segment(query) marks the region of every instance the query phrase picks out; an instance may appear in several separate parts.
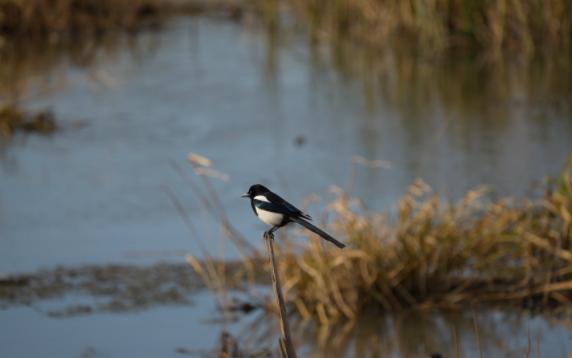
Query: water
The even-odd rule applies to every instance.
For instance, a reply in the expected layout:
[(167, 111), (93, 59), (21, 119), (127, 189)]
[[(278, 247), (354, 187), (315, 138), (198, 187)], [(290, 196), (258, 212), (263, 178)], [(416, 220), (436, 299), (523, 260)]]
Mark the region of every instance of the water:
[[(310, 193), (320, 193), (323, 201), (308, 208), (316, 217), (330, 197), (326, 188), (333, 183), (350, 190), (374, 209), (389, 210), (414, 179), (421, 177), (438, 191), (455, 198), (476, 185), (487, 184), (499, 195), (531, 196), (544, 176), (557, 173), (572, 150), (572, 73), (569, 61), (491, 61), (464, 55), (445, 60), (433, 60), (403, 51), (375, 53), (344, 42), (334, 45), (314, 44), (298, 32), (268, 32), (259, 27), (209, 18), (177, 20), (161, 32), (148, 32), (133, 38), (119, 37), (65, 49), (49, 49), (3, 63), (1, 94), (4, 99), (16, 96), (30, 108), (51, 108), (64, 128), (52, 136), (18, 136), (0, 146), (0, 273), (22, 272), (62, 265), (104, 264), (112, 262), (148, 264), (161, 260), (180, 262), (187, 251), (202, 257), (198, 238), (217, 256), (236, 257), (236, 253), (222, 240), (220, 227), (205, 211), (193, 193), (187, 175), (196, 181), (185, 156), (191, 151), (210, 157), (217, 168), (230, 176), (230, 181), (212, 180), (230, 219), (253, 245), (262, 246), (259, 236), (264, 227), (254, 219), (246, 202), (238, 197), (254, 182), (263, 182), (298, 204)], [(73, 356), (92, 346), (106, 354), (166, 355), (187, 336), (147, 351), (139, 335), (165, 337), (165, 328), (150, 322), (174, 322), (180, 331), (194, 320), (193, 316), (183, 322), (176, 310), (165, 309), (126, 316), (100, 315), (54, 321), (23, 307), (0, 312), (3, 323), (18, 321), (35, 329), (11, 333), (21, 341), (1, 344), (10, 356), (34, 356), (31, 346), (22, 344), (49, 330), (62, 337), (84, 330), (78, 344), (47, 339), (39, 347)], [(353, 155), (385, 161), (383, 168), (367, 168), (351, 164)], [(188, 212), (195, 232), (186, 227), (169, 194), (175, 195)], [(107, 346), (116, 326), (133, 335), (128, 341)], [(107, 335), (89, 340), (88, 327), (96, 327)], [(572, 349), (569, 343), (562, 343), (563, 351)], [(523, 338), (522, 329), (517, 335), (519, 344)], [(556, 330), (568, 338), (568, 330)]]
[[(46, 304), (0, 310), (0, 323), (7, 328), (0, 337), (0, 353), (4, 357), (34, 357), (40, 355), (64, 357), (120, 357), (124, 356), (155, 357), (205, 356), (215, 356), (220, 346), (220, 333), (227, 330), (237, 340), (242, 350), (253, 354), (275, 349), (279, 333), (277, 322), (269, 315), (259, 312), (231, 321), (217, 320), (212, 317), (222, 317), (211, 294), (203, 292), (194, 296), (193, 304), (184, 306), (150, 307), (146, 310), (119, 314), (107, 313), (90, 314), (63, 318), (48, 317), (42, 309)], [(518, 312), (469, 309), (465, 312), (436, 312), (378, 315), (376, 319), (362, 320), (354, 325), (319, 328), (294, 322), (294, 337), (299, 355), (306, 357), (353, 357), (372, 356), (395, 357), (426, 357), (437, 352), (446, 357), (455, 356), (478, 357), (482, 354), (487, 357), (523, 357), (528, 350), (532, 356), (566, 357), (572, 349), (572, 334), (564, 323), (540, 316), (530, 317)]]
[[(225, 292), (226, 302), (249, 303), (258, 308), (250, 311), (220, 311), (218, 299), (208, 291), (188, 265), (174, 264), (161, 264), (143, 268), (124, 266), (103, 267), (99, 266), (77, 269), (58, 269), (20, 278), (9, 285), (4, 281), (0, 287), (0, 324), (6, 328), (0, 336), (0, 353), (2, 357), (33, 357), (39, 354), (64, 357), (85, 356), (136, 356), (146, 357), (214, 354), (220, 347), (220, 336), (223, 331), (230, 332), (243, 352), (254, 354), (274, 350), (279, 334), (276, 318), (259, 307), (268, 291), (267, 286), (255, 284), (248, 293), (231, 290)], [(523, 356), (527, 349), (542, 356), (563, 357), (571, 350), (572, 333), (566, 320), (508, 309), (478, 308), (469, 305), (460, 311), (431, 310), (387, 313), (371, 311), (358, 320), (330, 326), (318, 326), (311, 322), (301, 322), (297, 316), (289, 317), (299, 355), (306, 357), (355, 357), (370, 356), (425, 357), (435, 353), (445, 356)], [(12, 287), (9, 296), (4, 290)]]
[(198, 350), (215, 349), (220, 332), (226, 325), (208, 324), (209, 315), (213, 315), (212, 296), (207, 293), (196, 297), (198, 309), (194, 306), (186, 307), (169, 307), (134, 313), (88, 315), (62, 319), (47, 317), (39, 311), (28, 308), (15, 308), (5, 311), (0, 311), (0, 321), (3, 327), (9, 327), (8, 331), (2, 334), (0, 353), (3, 357), (28, 357), (47, 356), (70, 357), (100, 356), (181, 357), (176, 348), (191, 347)]

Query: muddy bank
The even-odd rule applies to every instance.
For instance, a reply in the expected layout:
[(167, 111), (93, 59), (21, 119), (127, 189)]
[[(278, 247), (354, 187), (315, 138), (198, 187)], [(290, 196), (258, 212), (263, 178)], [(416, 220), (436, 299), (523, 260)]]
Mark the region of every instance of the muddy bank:
[[(157, 264), (151, 266), (143, 267), (123, 265), (89, 266), (74, 268), (60, 267), (55, 269), (17, 275), (0, 277), (0, 309), (7, 309), (14, 306), (33, 306), (41, 301), (51, 301), (58, 300), (64, 304), (46, 312), (49, 316), (61, 317), (100, 312), (128, 312), (163, 305), (192, 305), (192, 295), (205, 288), (205, 284), (188, 264)], [(224, 265), (228, 271), (237, 271), (234, 264)], [(236, 283), (230, 287), (240, 288), (240, 283)], [(234, 309), (244, 310), (242, 306)], [(66, 296), (74, 299), (66, 300)], [(260, 282), (265, 282), (261, 276)]]
[(16, 105), (5, 105), (4, 107), (0, 107), (0, 136), (9, 137), (18, 132), (45, 134), (50, 134), (57, 130), (58, 128), (55, 117), (51, 111), (47, 110), (43, 110), (31, 113), (24, 111)]

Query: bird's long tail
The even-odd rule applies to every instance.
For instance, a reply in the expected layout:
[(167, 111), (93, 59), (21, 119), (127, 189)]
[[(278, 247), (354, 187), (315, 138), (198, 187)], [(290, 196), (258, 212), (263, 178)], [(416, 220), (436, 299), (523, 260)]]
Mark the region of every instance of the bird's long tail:
[(337, 240), (325, 232), (315, 226), (309, 222), (301, 218), (291, 218), (293, 221), (303, 226), (321, 237), (337, 246), (339, 248), (344, 248), (346, 245)]

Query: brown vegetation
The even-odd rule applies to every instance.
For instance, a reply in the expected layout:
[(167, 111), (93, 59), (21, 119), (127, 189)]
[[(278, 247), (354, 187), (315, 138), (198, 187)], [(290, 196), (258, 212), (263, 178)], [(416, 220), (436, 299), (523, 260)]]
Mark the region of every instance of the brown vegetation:
[(333, 226), (339, 234), (348, 239), (351, 249), (338, 251), (321, 248), (318, 242), (314, 241), (298, 255), (291, 253), (288, 259), (282, 259), (287, 294), (301, 315), (308, 318), (315, 317), (323, 323), (342, 318), (353, 319), (372, 305), (387, 310), (397, 310), (409, 307), (453, 307), (468, 303), (507, 302), (530, 308), (546, 307), (572, 303), (572, 166), (558, 178), (550, 183), (542, 200), (517, 202), (507, 199), (490, 202), (482, 200), (483, 189), (471, 191), (457, 203), (449, 204), (437, 194), (431, 194), (429, 186), (420, 181), (411, 186), (409, 193), (398, 203), (398, 211), (395, 219), (389, 219), (387, 214), (367, 213), (355, 209), (345, 194), (341, 192), (331, 206), (334, 215)]
[(0, 0), (0, 36), (9, 37), (16, 35), (41, 35), (65, 32), (73, 34), (114, 29), (134, 30), (144, 25), (160, 23), (168, 14), (183, 13), (188, 14), (222, 12), (234, 18), (239, 17), (247, 9), (253, 9), (270, 24), (276, 24), (280, 10), (286, 8), (292, 9), (302, 23), (308, 25), (315, 35), (346, 36), (357, 42), (381, 48), (390, 43), (403, 43), (403, 39), (411, 40), (423, 49), (431, 51), (453, 47), (478, 47), (494, 51), (509, 49), (528, 54), (547, 48), (559, 50), (569, 49), (572, 41), (572, 3), (564, 0), (537, 1), (533, 0), (515, 1), (504, 0), (484, 1), (457, 0), (415, 1), (347, 0), (326, 1), (322, 0), (289, 0), (284, 3), (268, 0), (247, 1), (153, 0)]
[[(320, 240), (312, 240), (302, 248), (292, 246), (292, 240), (280, 240), (280, 270), (287, 299), (303, 319), (314, 319), (325, 325), (341, 320), (353, 320), (373, 308), (390, 311), (412, 308), (437, 308), (459, 307), (465, 304), (505, 303), (531, 309), (537, 309), (566, 306), (572, 303), (572, 161), (557, 179), (553, 179), (547, 184), (544, 199), (535, 201), (506, 199), (491, 201), (484, 198), (485, 189), (470, 190), (459, 202), (450, 203), (431, 191), (425, 183), (418, 180), (398, 203), (395, 218), (386, 213), (370, 213), (340, 190), (328, 209), (332, 219), (329, 230), (348, 243), (348, 248), (341, 250), (322, 247)], [(193, 267), (209, 282), (224, 281), (207, 273), (195, 259)], [(245, 271), (251, 270), (245, 265)]]
[(43, 37), (47, 35), (53, 37), (57, 35), (76, 36), (84, 34), (97, 34), (110, 30), (120, 30), (133, 31), (146, 27), (152, 27), (162, 24), (170, 15), (210, 13), (224, 14), (233, 17), (240, 16), (244, 7), (238, 6), (237, 2), (221, 0), (210, 1), (194, 0), (0, 0), (0, 37), (11, 39), (24, 37)]
[(407, 38), (416, 40), (424, 49), (431, 50), (450, 47), (474, 45), (491, 50), (511, 49), (526, 53), (549, 47), (561, 49), (570, 47), (572, 32), (572, 3), (562, 0), (537, 1), (533, 0), (515, 1), (505, 0), (483, 1), (457, 0), (416, 1), (348, 0), (329, 1), (319, 0), (289, 0), (296, 10), (316, 32), (324, 32), (331, 35), (349, 35), (357, 41), (381, 47), (389, 41), (401, 40)]
[(65, 31), (75, 32), (86, 31), (94, 32), (112, 28), (118, 28), (133, 29), (145, 19), (155, 18), (159, 13), (160, 8), (157, 0), (53, 0), (46, 1), (40, 0), (25, 0), (21, 1), (9, 0), (0, 0), (0, 33), (6, 36), (23, 35), (39, 35)]
[(7, 105), (0, 108), (0, 137), (9, 137), (14, 133), (18, 131), (29, 132), (34, 132), (44, 134), (49, 134), (56, 130), (57, 126), (54, 117), (52, 113), (46, 110), (31, 114), (27, 113), (23, 111), (15, 105)]

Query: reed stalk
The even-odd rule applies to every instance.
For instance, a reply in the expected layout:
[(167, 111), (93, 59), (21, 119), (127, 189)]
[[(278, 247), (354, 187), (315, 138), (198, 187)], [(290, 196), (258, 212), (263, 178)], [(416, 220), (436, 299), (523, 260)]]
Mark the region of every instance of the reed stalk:
[(271, 264), (271, 274), (273, 287), (279, 311), (281, 334), (282, 335), (279, 341), (280, 352), (282, 357), (291, 358), (297, 358), (296, 353), (292, 342), (290, 330), (287, 319), (286, 312), (286, 306), (282, 291), (282, 287), (274, 250), (274, 235), (269, 232), (265, 232), (264, 237)]

